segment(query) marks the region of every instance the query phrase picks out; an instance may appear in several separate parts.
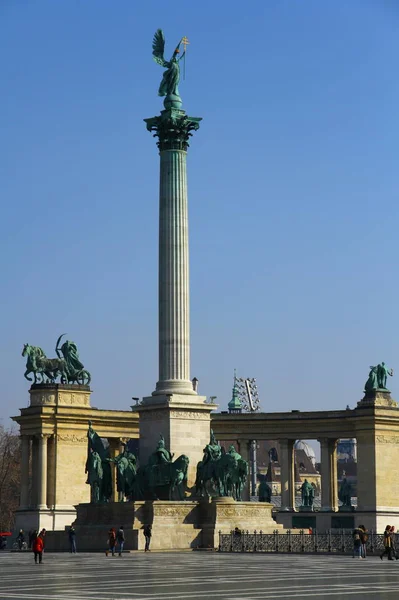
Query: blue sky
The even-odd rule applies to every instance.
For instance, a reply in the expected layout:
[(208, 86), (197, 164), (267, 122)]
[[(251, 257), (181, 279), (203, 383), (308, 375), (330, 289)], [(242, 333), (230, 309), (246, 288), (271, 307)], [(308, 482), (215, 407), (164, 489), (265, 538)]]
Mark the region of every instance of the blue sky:
[[(5, 420), (28, 403), (28, 383), (24, 379), (23, 342), (41, 346), (52, 356), (56, 339), (63, 331), (78, 344), (82, 361), (92, 373), (92, 404), (100, 408), (130, 409), (131, 397), (151, 394), (157, 379), (157, 264), (158, 156), (154, 139), (146, 132), (143, 118), (155, 116), (163, 106), (156, 94), (163, 70), (151, 58), (152, 35), (159, 26), (165, 30), (168, 55), (184, 34), (189, 38), (185, 81), (179, 86), (187, 113), (204, 119), (193, 139), (188, 156), (190, 233), (192, 372), (200, 381), (201, 394), (216, 395), (223, 410), (230, 399), (234, 367), (240, 376), (257, 377), (263, 410), (311, 410), (352, 407), (361, 397), (369, 366), (383, 360), (394, 369), (398, 363), (398, 170), (397, 165), (399, 86), (398, 82), (399, 6), (395, 0), (266, 0), (243, 3), (222, 1), (194, 3), (107, 1), (2, 0), (0, 7), (0, 130), (0, 174), (2, 206), (0, 256), (2, 281), (0, 418)], [(399, 396), (395, 376), (391, 382), (393, 394)]]

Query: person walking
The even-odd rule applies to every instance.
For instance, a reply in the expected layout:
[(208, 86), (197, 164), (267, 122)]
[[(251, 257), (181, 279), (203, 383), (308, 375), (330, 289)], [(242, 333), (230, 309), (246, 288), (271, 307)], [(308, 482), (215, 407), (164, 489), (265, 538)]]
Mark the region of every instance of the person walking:
[(361, 556), (364, 560), (367, 556), (367, 552), (366, 548), (368, 537), (368, 532), (364, 525), (360, 525), (359, 528), (360, 532), (361, 548)]
[(392, 545), (391, 526), (387, 525), (384, 532), (384, 550), (382, 554), (381, 553), (380, 558), (382, 560), (386, 553), (388, 557), (388, 560), (393, 560), (392, 555)]
[(17, 537), (17, 541), (19, 550), (21, 551), (25, 542), (25, 536), (23, 530), (24, 529), (20, 529), (19, 533)]
[(37, 531), (35, 530), (31, 530), (29, 531), (28, 542), (28, 547), (31, 551), (32, 547), (32, 543), (34, 538), (34, 534), (37, 535)]
[(73, 526), (72, 523), (69, 529), (68, 534), (68, 535), (70, 547), (70, 553), (72, 553), (76, 554), (76, 531)]
[(144, 526), (143, 531), (145, 538), (145, 552), (150, 551), (150, 545), (152, 533), (152, 525), (149, 524)]
[(40, 565), (41, 563), (42, 565), (42, 558), (44, 547), (44, 541), (40, 533), (39, 535), (35, 537), (32, 544), (32, 548), (34, 555), (34, 561), (37, 565), (38, 560)]
[(361, 554), (361, 530), (359, 527), (355, 528), (352, 534), (353, 540), (353, 558), (357, 557), (361, 560), (363, 558)]
[(116, 534), (116, 532), (115, 528), (111, 528), (108, 533), (108, 548), (106, 551), (106, 555), (107, 557), (110, 551), (113, 557), (114, 555), (115, 557)]
[(45, 542), (46, 530), (44, 527), (40, 532), (39, 536), (42, 538), (43, 544), (43, 553), (45, 549)]
[(396, 541), (395, 528), (393, 525), (390, 530), (391, 540), (392, 558), (398, 560), (399, 558), (399, 556), (396, 549)]
[(123, 552), (124, 544), (125, 541), (124, 530), (123, 526), (121, 525), (117, 533), (117, 542), (119, 546), (119, 551), (118, 555), (121, 557)]

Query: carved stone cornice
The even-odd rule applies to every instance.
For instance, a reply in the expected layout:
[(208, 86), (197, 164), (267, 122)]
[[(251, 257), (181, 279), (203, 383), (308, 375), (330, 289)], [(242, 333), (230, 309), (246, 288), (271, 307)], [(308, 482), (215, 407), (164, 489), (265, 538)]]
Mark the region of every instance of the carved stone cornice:
[(154, 133), (154, 137), (158, 138), (157, 144), (160, 151), (167, 150), (181, 150), (186, 151), (189, 146), (188, 142), (193, 132), (199, 129), (199, 124), (202, 118), (188, 117), (184, 111), (176, 108), (171, 108), (161, 112), (160, 116), (145, 119), (147, 130)]

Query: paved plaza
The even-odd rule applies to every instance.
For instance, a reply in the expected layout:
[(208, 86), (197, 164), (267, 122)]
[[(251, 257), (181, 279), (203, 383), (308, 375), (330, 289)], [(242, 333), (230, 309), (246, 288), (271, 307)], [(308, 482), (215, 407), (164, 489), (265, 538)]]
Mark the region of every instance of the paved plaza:
[(380, 561), (379, 557), (370, 557), (366, 560), (353, 559), (349, 557), (301, 555), (225, 554), (202, 552), (160, 553), (127, 553), (122, 557), (106, 557), (101, 554), (46, 554), (42, 565), (34, 565), (32, 553), (7, 553), (0, 553), (0, 599), (5, 600), (9, 599), (78, 600), (94, 599), (114, 600), (155, 600), (159, 599), (182, 600), (210, 599), (217, 598), (223, 600), (253, 600), (281, 598), (309, 598), (320, 599), (326, 597), (341, 599), (360, 597), (364, 600), (379, 600), (397, 597), (399, 582), (399, 562)]

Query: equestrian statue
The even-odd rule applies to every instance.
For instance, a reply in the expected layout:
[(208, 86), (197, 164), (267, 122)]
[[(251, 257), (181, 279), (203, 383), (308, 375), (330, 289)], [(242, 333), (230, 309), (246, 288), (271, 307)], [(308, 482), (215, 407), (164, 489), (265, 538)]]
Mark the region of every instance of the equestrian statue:
[(213, 431), (211, 430), (210, 442), (204, 449), (204, 453), (203, 460), (197, 464), (197, 470), (195, 486), (195, 491), (198, 496), (229, 496), (238, 501), (242, 499), (242, 495), (248, 475), (248, 464), (235, 449), (234, 445), (230, 445), (229, 450), (226, 452), (216, 440)]

